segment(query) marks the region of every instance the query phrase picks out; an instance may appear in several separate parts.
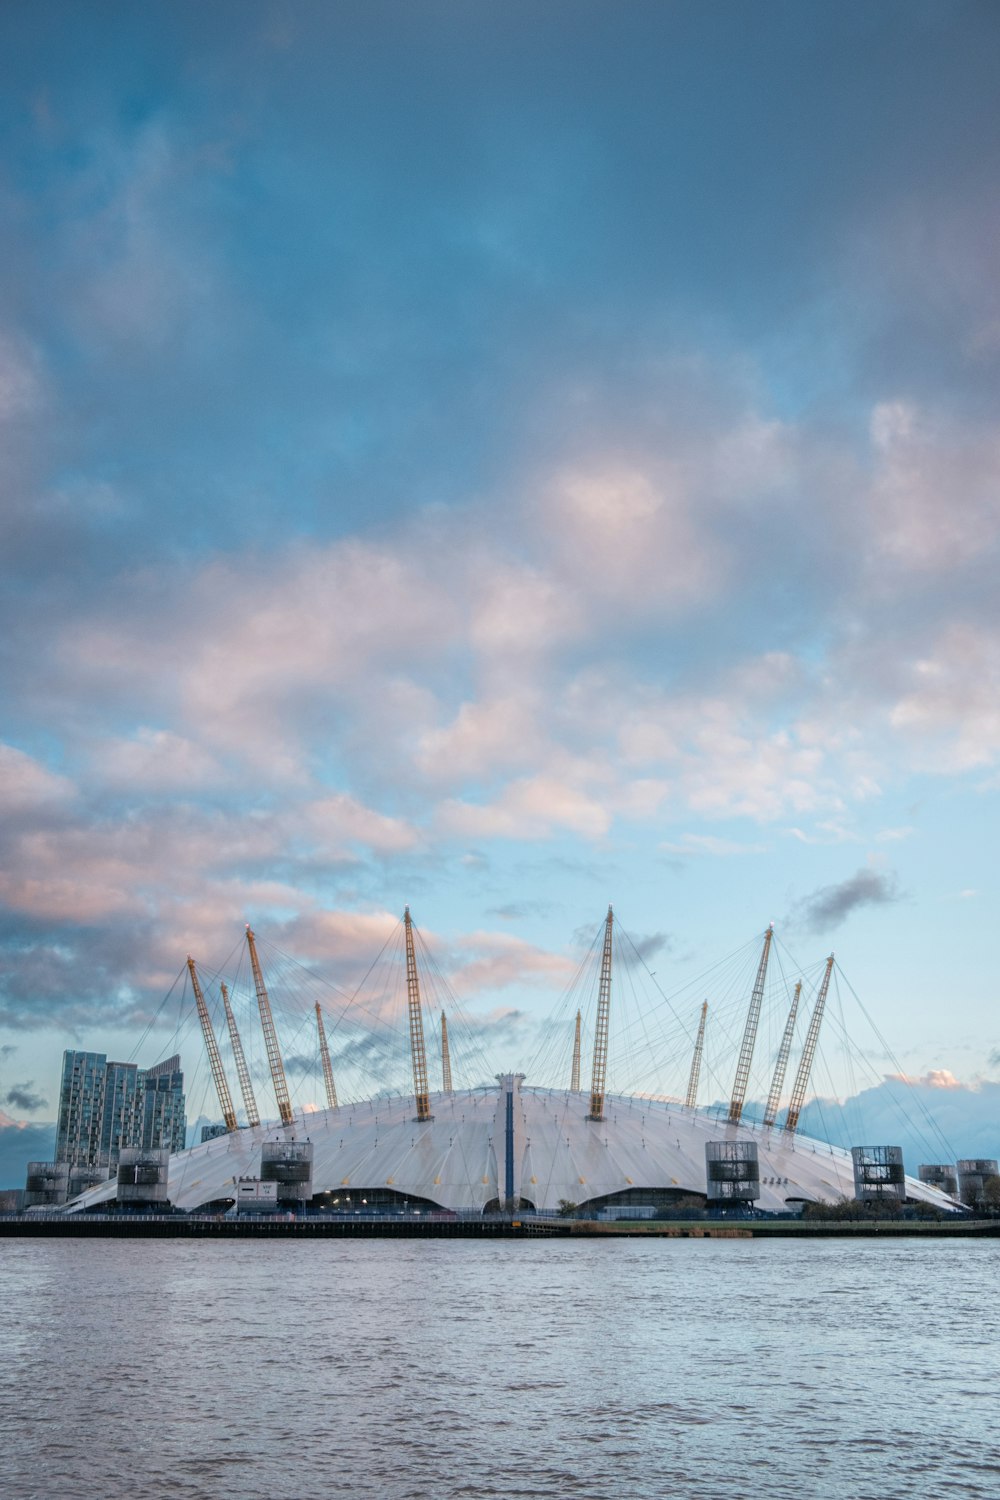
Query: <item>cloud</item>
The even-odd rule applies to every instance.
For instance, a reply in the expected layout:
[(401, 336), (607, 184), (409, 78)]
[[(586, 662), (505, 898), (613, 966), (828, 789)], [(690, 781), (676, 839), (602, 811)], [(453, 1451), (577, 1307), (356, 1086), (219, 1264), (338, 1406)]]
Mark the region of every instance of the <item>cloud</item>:
[(671, 951), (673, 946), (672, 936), (664, 931), (645, 935), (638, 934), (619, 944), (617, 959), (624, 967), (639, 966), (647, 966), (649, 960), (659, 953)]
[(862, 868), (853, 876), (837, 884), (822, 887), (796, 903), (788, 920), (790, 925), (797, 925), (812, 933), (820, 933), (839, 927), (852, 913), (865, 907), (892, 904), (902, 900), (898, 879), (894, 872)]
[(902, 740), (912, 742), (917, 764), (941, 772), (958, 772), (993, 765), (1000, 750), (1000, 633), (996, 627), (955, 620), (944, 627), (928, 651), (911, 662), (907, 685), (891, 709), (891, 725)]
[(963, 562), (995, 552), (1000, 541), (1000, 500), (995, 479), (1000, 465), (1000, 429), (954, 420), (904, 400), (877, 403), (871, 415), (871, 437), (878, 464), (870, 495), (871, 511), (883, 553), (903, 567), (947, 573)]
[(73, 796), (74, 787), (68, 779), (49, 770), (37, 760), (11, 745), (0, 743), (0, 815), (13, 816), (53, 807), (65, 802)]
[(554, 902), (540, 901), (520, 901), (510, 902), (498, 907), (490, 908), (486, 914), (496, 916), (505, 921), (523, 921), (535, 918), (543, 918), (549, 915), (554, 908)]
[(540, 986), (553, 990), (561, 989), (572, 977), (575, 966), (567, 956), (551, 953), (511, 934), (480, 931), (464, 935), (456, 941), (448, 977), (450, 985), (459, 996), (470, 998), (481, 993), (521, 986), (532, 988)]
[(55, 1124), (5, 1124), (0, 1121), (0, 1185), (11, 1188), (24, 1188), (27, 1165), (30, 1160), (50, 1161), (54, 1158), (56, 1129)]
[(666, 841), (659, 846), (662, 851), (683, 856), (705, 856), (724, 857), (766, 853), (769, 846), (759, 843), (742, 843), (734, 840), (721, 838), (713, 835), (685, 833), (679, 841)]
[(941, 1089), (958, 1089), (966, 1087), (948, 1070), (944, 1069), (929, 1070), (923, 1077), (913, 1077), (902, 1074), (886, 1075), (890, 1079), (916, 1088)]
[(47, 1107), (48, 1101), (33, 1091), (34, 1083), (30, 1081), (23, 1084), (12, 1086), (5, 1095), (4, 1102), (24, 1112), (33, 1112)]
[(890, 1144), (902, 1146), (906, 1171), (915, 1176), (920, 1163), (953, 1163), (962, 1157), (997, 1156), (997, 1120), (1000, 1116), (1000, 1083), (985, 1082), (974, 1088), (956, 1081), (946, 1070), (933, 1070), (921, 1079), (886, 1078), (883, 1082), (844, 1100), (814, 1099), (803, 1108), (800, 1123), (802, 1133), (843, 1146)]

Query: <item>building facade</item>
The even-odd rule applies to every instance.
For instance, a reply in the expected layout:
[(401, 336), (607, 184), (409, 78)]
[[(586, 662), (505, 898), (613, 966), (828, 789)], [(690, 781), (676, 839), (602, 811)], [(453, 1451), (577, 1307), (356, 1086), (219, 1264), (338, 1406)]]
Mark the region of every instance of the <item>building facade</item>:
[(179, 1055), (174, 1055), (142, 1073), (142, 1115), (141, 1140), (135, 1143), (147, 1151), (165, 1148), (171, 1153), (184, 1150), (186, 1142), (186, 1124), (184, 1082)]
[(122, 1148), (167, 1149), (173, 1152), (184, 1148), (186, 1127), (183, 1075), (176, 1055), (145, 1071), (130, 1063), (109, 1062), (105, 1054), (67, 1050), (64, 1054), (56, 1138), (56, 1161), (75, 1167), (115, 1171)]

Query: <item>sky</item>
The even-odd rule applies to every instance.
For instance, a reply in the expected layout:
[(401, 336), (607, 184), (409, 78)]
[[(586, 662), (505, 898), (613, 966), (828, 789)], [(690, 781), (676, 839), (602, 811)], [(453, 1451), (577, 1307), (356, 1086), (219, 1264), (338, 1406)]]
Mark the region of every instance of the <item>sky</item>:
[(189, 954), (218, 970), (248, 923), (341, 989), (352, 990), (408, 904), (450, 987), (510, 1068), (528, 1053), (610, 903), (669, 993), (774, 927), (789, 951), (813, 967), (831, 950), (893, 1050), (871, 1066), (943, 1089), (1000, 1133), (995, 925), (1000, 774), (1000, 253), (1000, 13), (994, 3), (649, 3), (391, 2), (15, 4), (0, 10), (0, 1124), (27, 1137), (53, 1119), (62, 1048), (75, 1045), (154, 1062), (171, 1038), (146, 1029)]

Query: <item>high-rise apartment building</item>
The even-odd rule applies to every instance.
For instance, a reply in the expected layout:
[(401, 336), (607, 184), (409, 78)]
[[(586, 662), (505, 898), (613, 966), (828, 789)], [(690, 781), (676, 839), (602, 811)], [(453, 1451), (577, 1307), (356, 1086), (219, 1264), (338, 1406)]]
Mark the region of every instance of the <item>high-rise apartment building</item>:
[(183, 1150), (186, 1142), (186, 1125), (184, 1084), (179, 1055), (173, 1055), (142, 1074), (143, 1102), (141, 1145), (146, 1151), (166, 1147), (172, 1152)]
[(103, 1053), (68, 1051), (64, 1052), (56, 1137), (56, 1161), (74, 1165), (95, 1166), (99, 1164), (104, 1106), (107, 1059)]
[(65, 1051), (56, 1138), (56, 1160), (74, 1166), (116, 1169), (122, 1147), (183, 1149), (186, 1127), (183, 1075), (176, 1055), (145, 1071), (133, 1064), (109, 1062), (104, 1053)]

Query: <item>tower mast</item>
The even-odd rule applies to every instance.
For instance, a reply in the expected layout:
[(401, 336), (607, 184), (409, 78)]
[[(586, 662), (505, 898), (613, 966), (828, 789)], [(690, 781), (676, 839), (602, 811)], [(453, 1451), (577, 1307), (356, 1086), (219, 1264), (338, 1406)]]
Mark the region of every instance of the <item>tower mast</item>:
[(600, 1121), (604, 1119), (604, 1107), (612, 968), (612, 949), (613, 911), (609, 904), (605, 926), (594, 1050), (589, 1120)]
[(579, 1009), (576, 1014), (575, 1026), (574, 1045), (572, 1061), (570, 1092), (579, 1092), (580, 1088), (581, 1044), (581, 1013)]
[(791, 1049), (802, 984), (801, 980), (796, 983), (789, 1013), (779, 1050), (763, 1122), (765, 1127), (770, 1128), (775, 1124)]
[(339, 1107), (332, 1067), (321, 1009), (318, 1000), (315, 1006), (321, 1062), (328, 1108), (335, 1109)]
[(441, 1048), (442, 1070), (442, 1084), (443, 1092), (450, 1094), (453, 1090), (450, 1051), (446, 1016), (443, 1009), (441, 1015)]
[(257, 955), (254, 932), (247, 924), (246, 935), (262, 1027), (275, 1096), (282, 1125), (292, 1125), (293, 1116), (284, 1069), (267, 991)]
[(835, 955), (831, 954), (828, 958), (818, 997), (811, 1016), (805, 1044), (798, 1068), (784, 1127), (789, 1136), (795, 1133), (803, 1104), (818, 1041)]
[(406, 906), (404, 916), (409, 1025), (417, 1121), (422, 1123), (431, 1120), (426, 1055), (418, 975), (415, 957), (412, 924), (409, 907)]
[(685, 1102), (686, 1108), (696, 1109), (697, 1095), (703, 1052), (708, 1003), (706, 999), (702, 1006), (690, 1072)]
[(238, 1126), (230, 1092), (223, 1068), (211, 1020), (203, 994), (193, 958), (189, 954), (187, 961), (211, 1070), (227, 1132), (237, 1131)]
[(730, 1124), (738, 1125), (741, 1119), (761, 1009), (768, 959), (773, 933), (773, 925), (769, 925), (766, 934), (750, 1003), (730, 1105), (728, 1119)]
[(260, 1120), (259, 1113), (246, 1060), (236, 1022), (230, 1003), (226, 984), (222, 982), (220, 986), (224, 1005), (230, 1042), (236, 1063), (239, 1082), (248, 1124), (252, 1128), (259, 1128)]

